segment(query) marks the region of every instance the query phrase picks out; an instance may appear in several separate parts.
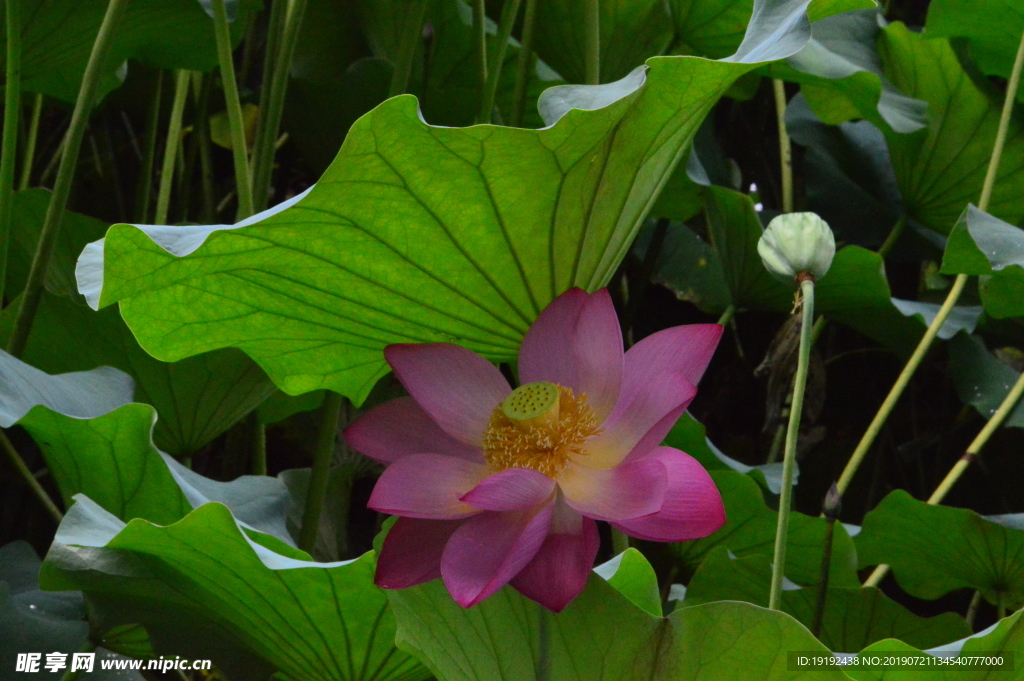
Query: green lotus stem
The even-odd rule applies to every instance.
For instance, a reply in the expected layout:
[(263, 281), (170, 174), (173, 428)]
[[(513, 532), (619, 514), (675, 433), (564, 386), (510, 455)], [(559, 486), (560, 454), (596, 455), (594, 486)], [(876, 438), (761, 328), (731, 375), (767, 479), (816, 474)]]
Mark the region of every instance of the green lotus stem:
[(517, 66), (510, 125), (514, 127), (522, 127), (527, 93), (531, 71), (535, 62), (535, 56), (533, 52), (534, 20), (537, 0), (526, 0), (521, 37), (521, 46)]
[(111, 47), (116, 27), (128, 4), (128, 0), (110, 0), (89, 57), (68, 130), (64, 139), (64, 146), (57, 175), (31, 266), (13, 330), (8, 345), (8, 353), (20, 358), (26, 344), (43, 291), (46, 273), (56, 245), (63, 213), (65, 209), (73, 180), (81, 144), (102, 77), (102, 71)]
[(235, 74), (230, 32), (228, 23), (225, 0), (213, 0), (214, 25), (216, 37), (220, 70), (230, 128), (238, 202), (236, 221), (246, 218), (254, 214), (252, 184), (248, 156), (248, 147)]
[(996, 140), (987, 170), (978, 207), (982, 210), (987, 210), (995, 183), (1007, 133), (1024, 63), (1024, 34), (1022, 34), (1011, 72), (1008, 80), (1004, 103), (997, 131)]
[[(267, 205), (278, 131), (282, 116), (292, 60), (308, 0), (288, 0), (277, 46), (276, 54), (271, 52), (274, 41), (268, 41), (267, 56), (273, 55), (273, 59), (267, 64), (273, 64), (271, 87), (265, 107), (260, 109), (261, 121), (265, 124), (260, 127), (255, 146), (252, 165), (253, 191), (255, 211), (263, 210)], [(281, 0), (277, 0), (274, 5), (280, 4)]]
[[(838, 483), (840, 494), (844, 493), (857, 469), (905, 388), (958, 299), (967, 281), (968, 276), (962, 274), (957, 276), (942, 306), (925, 333), (882, 405), (879, 409), (847, 464)], [(1008, 82), (1001, 116), (978, 206), (983, 211), (988, 208), (1007, 134), (1009, 122), (1024, 66), (1024, 33), (1021, 41)]]
[(413, 0), (406, 10), (405, 22), (389, 88), (389, 98), (405, 93), (407, 90), (417, 46), (421, 38), (426, 8), (426, 0)]
[(267, 131), (266, 113), (270, 108), (274, 72), (280, 51), (281, 35), (284, 29), (284, 24), (287, 8), (287, 0), (270, 0), (270, 13), (267, 29), (267, 39), (264, 55), (264, 62), (259, 102), (259, 115), (257, 122), (251, 159), (251, 167), (254, 202), (256, 206), (264, 206), (265, 200), (260, 197), (260, 180), (262, 173), (263, 158), (268, 152), (264, 141), (268, 133), (273, 140), (273, 133)]
[(583, 0), (584, 8), (584, 24), (583, 28), (584, 34), (585, 84), (595, 85), (600, 83), (600, 0)]
[(6, 0), (6, 72), (4, 106), (4, 120), (2, 136), (2, 150), (0, 150), (0, 307), (3, 307), (10, 237), (10, 227), (18, 132), (20, 120), (21, 94), (21, 23), (20, 0)]
[[(75, 681), (82, 674), (83, 670), (81, 668), (72, 672), (69, 664), (68, 671), (63, 674), (60, 681)], [(90, 653), (95, 651), (96, 645), (91, 640), (87, 640), (86, 642), (78, 652), (83, 653)]]
[(210, 92), (213, 83), (211, 74), (206, 74), (204, 80), (194, 130), (198, 152), (200, 168), (202, 199), (200, 218), (201, 223), (210, 224), (215, 220), (216, 210), (216, 200), (214, 194), (214, 184), (209, 126), (208, 103)]
[(814, 278), (805, 273), (800, 276), (800, 287), (802, 298), (802, 320), (797, 369), (795, 375), (786, 441), (782, 476), (769, 603), (769, 608), (779, 610), (781, 605), (781, 595), (786, 556), (786, 546), (791, 508), (798, 436), (809, 365), (814, 308)]
[(792, 148), (785, 121), (785, 113), (787, 104), (784, 81), (776, 78), (773, 82), (773, 88), (777, 119), (779, 142), (782, 189), (782, 212), (787, 213), (792, 212), (794, 207), (792, 160)]
[(1007, 614), (1007, 608), (1005, 600), (1005, 591), (997, 591), (997, 619), (1000, 620), (1005, 618)]
[(183, 113), (186, 101), (190, 76), (189, 72), (185, 70), (179, 70), (176, 77), (175, 92), (165, 145), (154, 220), (154, 224), (161, 225), (166, 224), (168, 214), (171, 191), (173, 183), (175, 166), (180, 145)]
[(157, 71), (157, 77), (154, 91), (147, 114), (147, 119), (143, 151), (143, 156), (136, 193), (135, 219), (140, 223), (147, 223), (151, 201), (153, 174), (155, 163), (160, 116), (164, 71)]
[(814, 636), (820, 638), (827, 598), (835, 527), (840, 511), (841, 500), (834, 483), (826, 495), (822, 513), (826, 519), (826, 530), (823, 545), (822, 557), (814, 616), (810, 630)]
[(723, 326), (727, 325), (733, 318), (735, 314), (736, 310), (735, 306), (733, 304), (729, 304), (723, 312), (719, 318), (716, 323)]
[(981, 590), (975, 590), (966, 613), (965, 619), (973, 632), (974, 628), (974, 624), (976, 617), (977, 611), (980, 605), (982, 598)]
[(57, 524), (63, 520), (63, 514), (45, 490), (40, 484), (4, 432), (0, 429), (0, 446), (4, 449), (15, 468)]
[(612, 546), (614, 555), (618, 555), (630, 548), (629, 537), (624, 533), (612, 527), (611, 530)]
[(254, 409), (248, 416), (250, 439), (250, 445), (251, 475), (267, 475), (266, 438), (266, 430), (264, 425), (259, 418), (258, 410)]
[(496, 40), (496, 47), (487, 76), (478, 116), (478, 123), (490, 123), (492, 119), (496, 92), (501, 71), (512, 30), (522, 0), (505, 0), (500, 18)]
[(34, 99), (32, 115), (23, 159), (20, 179), (18, 187), (18, 191), (22, 191), (28, 188), (31, 180), (31, 173), (33, 166), (43, 102), (43, 95), (39, 92)]
[(477, 76), (481, 99), (486, 88), (488, 68), (486, 37), (486, 23), (485, 0), (473, 0), (472, 15), (473, 40), (477, 67)]
[[(1024, 373), (1017, 380), (996, 411), (975, 438), (968, 446), (962, 456), (946, 475), (926, 502), (931, 505), (939, 505), (948, 493), (979, 454), (992, 435), (1002, 424), (1024, 394)], [(890, 569), (888, 565), (883, 564), (876, 567), (865, 582), (864, 586), (876, 586)]]
[(334, 452), (336, 437), (344, 397), (335, 392), (327, 390), (321, 410), (321, 422), (318, 430), (316, 445), (298, 546), (301, 549), (312, 555), (316, 542), (320, 519), (328, 485), (330, 468)]
[(883, 259), (888, 256), (905, 229), (907, 221), (905, 216), (901, 216), (894, 225), (890, 232), (883, 243), (879, 248), (877, 252)]
[(929, 349), (940, 328), (947, 318), (958, 299), (967, 281), (966, 275), (958, 275), (947, 297), (910, 358), (893, 385), (889, 393), (872, 420), (843, 471), (837, 484), (840, 494), (844, 494), (858, 468), (907, 385)]

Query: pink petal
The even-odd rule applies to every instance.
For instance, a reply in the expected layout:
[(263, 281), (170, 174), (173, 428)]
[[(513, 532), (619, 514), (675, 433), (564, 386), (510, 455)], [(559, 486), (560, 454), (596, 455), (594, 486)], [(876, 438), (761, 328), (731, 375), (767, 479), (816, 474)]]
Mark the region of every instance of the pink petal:
[(348, 444), (361, 453), (383, 463), (391, 463), (407, 455), (432, 452), (479, 462), (484, 460), (482, 451), (456, 440), (445, 432), (408, 396), (381, 404), (362, 415), (344, 430), (344, 436)]
[(394, 589), (405, 588), (440, 578), (440, 567), (443, 550), (451, 535), (464, 521), (408, 519), (399, 517), (385, 538), (382, 549), (377, 558), (375, 584), (381, 588)]
[(484, 358), (469, 350), (450, 343), (427, 344), (397, 344), (386, 346), (384, 353), (395, 374), (412, 397), (443, 430), (464, 443), (480, 448), (482, 435), (493, 411), (512, 390), (498, 369)]
[(572, 388), (577, 393), (585, 393), (589, 404), (601, 422), (610, 414), (617, 400), (622, 379), (623, 355), (622, 335), (611, 299), (605, 288), (589, 295), (579, 288), (573, 288), (552, 301), (538, 317), (523, 340), (519, 355), (519, 373), (522, 384), (540, 381), (547, 381)]
[(637, 461), (605, 469), (595, 469), (571, 463), (557, 476), (556, 480), (565, 497), (566, 503), (587, 517), (602, 520), (618, 520), (631, 519), (656, 513), (662, 508), (667, 484), (667, 472), (658, 458), (646, 457)]
[(446, 586), (453, 597), (463, 607), (471, 607), (496, 592), (532, 560), (544, 542), (549, 530), (554, 503), (526, 511), (497, 512), (486, 511), (466, 521), (452, 536), (445, 548), (441, 562), (441, 572)]
[(463, 502), (479, 509), (491, 511), (510, 511), (531, 509), (549, 500), (555, 489), (555, 481), (540, 472), (527, 468), (510, 468), (489, 476), (469, 492), (461, 498)]
[(599, 535), (595, 521), (584, 517), (560, 501), (556, 506), (551, 532), (533, 560), (510, 581), (511, 585), (524, 595), (556, 613), (561, 611), (586, 587), (600, 543)]
[(726, 520), (725, 512), (721, 496), (709, 474), (695, 459), (680, 451), (670, 447), (658, 447), (643, 460), (658, 459), (668, 471), (668, 488), (665, 494), (665, 501), (661, 511), (652, 516), (614, 523), (615, 527), (632, 536), (642, 539), (665, 542), (680, 542), (707, 536), (718, 530)]
[(692, 324), (668, 328), (650, 335), (638, 342), (626, 353), (623, 386), (623, 392), (641, 389), (651, 375), (663, 372), (681, 373), (691, 384), (698, 384), (714, 353), (724, 328), (717, 324)]
[(367, 505), (378, 512), (407, 517), (429, 519), (450, 519), (465, 518), (479, 511), (459, 499), (476, 486), (490, 471), (486, 465), (458, 458), (436, 454), (412, 454), (392, 463), (378, 479)]
[(641, 392), (633, 389), (630, 401), (624, 403), (625, 391), (621, 397), (615, 411), (604, 425), (604, 431), (588, 440), (586, 446), (587, 456), (579, 460), (588, 467), (608, 468), (626, 461), (628, 454), (630, 461), (637, 459), (661, 442), (665, 435), (696, 395), (696, 387), (679, 374), (667, 372), (651, 376)]

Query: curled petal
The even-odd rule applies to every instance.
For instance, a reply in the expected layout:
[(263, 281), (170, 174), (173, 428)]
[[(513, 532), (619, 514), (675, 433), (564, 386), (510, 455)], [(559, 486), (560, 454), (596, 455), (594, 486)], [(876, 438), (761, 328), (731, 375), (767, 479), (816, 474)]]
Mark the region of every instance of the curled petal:
[(398, 344), (386, 346), (384, 356), (400, 381), (419, 406), (447, 433), (465, 444), (480, 448), (482, 435), (493, 411), (512, 390), (498, 369), (484, 358), (469, 350), (450, 343), (433, 343), (429, 344)]
[(368, 502), (367, 506), (379, 512), (408, 517), (428, 519), (459, 519), (475, 514), (478, 510), (459, 500), (487, 475), (489, 469), (485, 464), (477, 463), (458, 458), (434, 454), (414, 454), (402, 458), (390, 465), (379, 478)]
[(485, 511), (468, 520), (454, 532), (443, 553), (441, 563), (442, 578), (449, 592), (462, 607), (470, 607), (490, 596), (503, 586), (532, 560), (542, 545), (549, 531), (554, 503), (550, 503), (538, 508), (525, 511), (495, 512)]
[(556, 479), (568, 505), (588, 517), (600, 520), (618, 520), (631, 519), (656, 513), (662, 508), (667, 482), (667, 472), (660, 460), (648, 456), (637, 461), (606, 469), (595, 469), (570, 463)]
[(555, 489), (554, 480), (539, 472), (526, 468), (510, 468), (489, 476), (461, 498), (463, 502), (481, 510), (500, 511), (528, 510), (548, 501)]
[(383, 463), (391, 463), (408, 455), (432, 452), (479, 462), (484, 460), (483, 451), (455, 439), (442, 430), (411, 397), (404, 397), (381, 404), (361, 416), (344, 430), (344, 436), (349, 445), (361, 453)]
[(600, 543), (599, 535), (595, 521), (584, 517), (563, 502), (557, 502), (550, 533), (532, 561), (512, 579), (511, 585), (524, 595), (556, 613), (561, 611), (586, 587)]
[(692, 457), (671, 447), (658, 447), (642, 460), (656, 459), (662, 463), (668, 472), (668, 484), (662, 509), (654, 515), (638, 519), (615, 522), (614, 526), (627, 534), (642, 539), (664, 542), (686, 541), (707, 536), (718, 530), (726, 520), (724, 506), (719, 492), (707, 471)]
[(385, 538), (382, 549), (377, 559), (375, 584), (381, 588), (398, 589), (414, 586), (441, 577), (440, 567), (443, 550), (451, 535), (465, 521), (455, 520), (428, 520), (399, 517)]
[(522, 384), (540, 381), (546, 381), (570, 387), (578, 394), (587, 394), (587, 403), (601, 422), (610, 414), (618, 398), (623, 371), (623, 347), (621, 331), (611, 299), (606, 289), (602, 289), (591, 295), (578, 288), (573, 288), (558, 297), (544, 309), (525, 336), (519, 355), (519, 373)]

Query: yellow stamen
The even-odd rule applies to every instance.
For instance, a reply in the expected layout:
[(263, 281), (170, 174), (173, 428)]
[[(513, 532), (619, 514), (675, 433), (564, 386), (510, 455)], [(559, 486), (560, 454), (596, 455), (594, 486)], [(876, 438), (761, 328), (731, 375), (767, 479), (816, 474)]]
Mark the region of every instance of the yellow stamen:
[(576, 396), (570, 388), (549, 383), (539, 382), (521, 386), (494, 410), (483, 436), (483, 443), (487, 461), (496, 471), (516, 467), (531, 468), (551, 477), (563, 470), (572, 456), (586, 456), (584, 445), (586, 439), (600, 432), (596, 416), (587, 404), (585, 394)]

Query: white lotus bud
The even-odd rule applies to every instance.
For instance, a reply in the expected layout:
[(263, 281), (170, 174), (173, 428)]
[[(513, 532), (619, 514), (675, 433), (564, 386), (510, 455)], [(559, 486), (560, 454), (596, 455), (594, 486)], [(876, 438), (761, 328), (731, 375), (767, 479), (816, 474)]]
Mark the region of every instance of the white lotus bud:
[(812, 211), (779, 215), (770, 222), (758, 243), (758, 252), (766, 269), (777, 278), (791, 284), (795, 284), (799, 275), (806, 272), (818, 280), (826, 274), (835, 254), (835, 242), (833, 234), (827, 223)]

